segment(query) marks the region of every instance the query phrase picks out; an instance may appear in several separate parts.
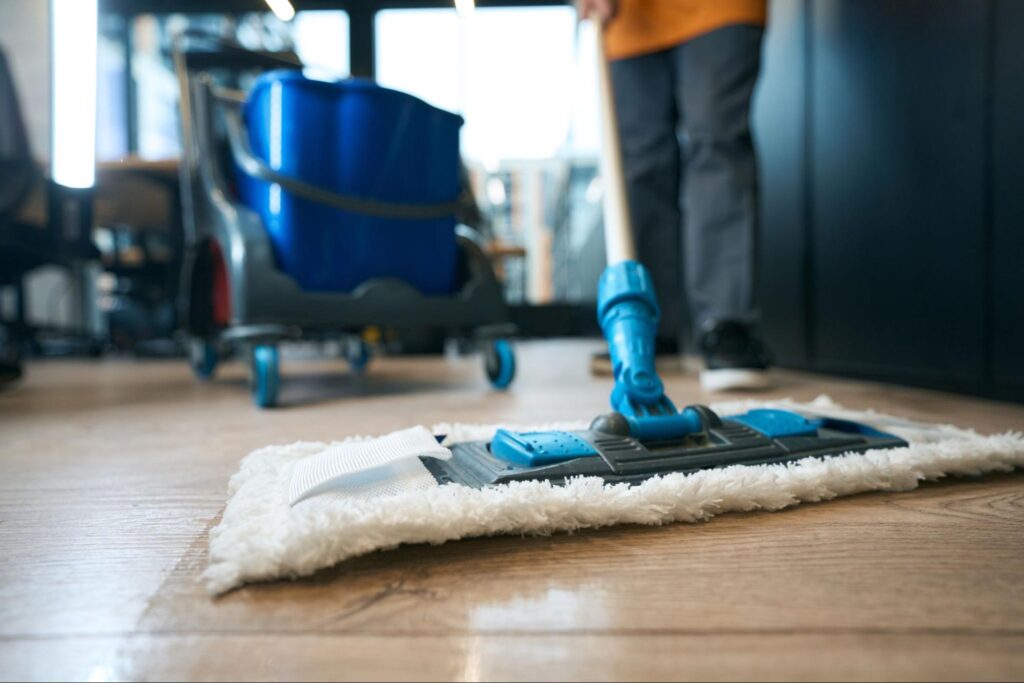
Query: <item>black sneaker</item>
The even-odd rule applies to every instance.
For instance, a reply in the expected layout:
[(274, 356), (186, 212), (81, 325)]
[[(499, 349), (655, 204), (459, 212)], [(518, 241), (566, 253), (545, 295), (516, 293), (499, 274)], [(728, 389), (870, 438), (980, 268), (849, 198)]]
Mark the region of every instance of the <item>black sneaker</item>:
[(703, 390), (711, 392), (737, 390), (766, 389), (769, 385), (768, 369), (771, 362), (770, 353), (748, 325), (735, 322), (721, 321), (716, 323), (701, 336), (701, 347), (705, 367), (701, 374), (701, 383)]

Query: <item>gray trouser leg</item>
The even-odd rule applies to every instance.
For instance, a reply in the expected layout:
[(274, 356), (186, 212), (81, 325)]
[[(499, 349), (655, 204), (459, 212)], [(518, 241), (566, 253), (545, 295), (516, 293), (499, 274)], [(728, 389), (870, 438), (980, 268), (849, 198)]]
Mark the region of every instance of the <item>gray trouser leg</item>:
[(686, 42), (672, 50), (677, 76), (676, 95), (683, 125), (683, 175), (684, 269), (687, 295), (696, 331), (710, 322), (722, 319), (751, 322), (757, 317), (754, 305), (754, 264), (757, 215), (757, 185), (756, 162), (749, 124), (751, 100), (759, 69), (762, 27), (736, 24)]
[(670, 50), (612, 62), (611, 69), (615, 102), (618, 115), (622, 157), (631, 219), (637, 246), (638, 258), (650, 272), (658, 295), (661, 317), (658, 333), (660, 339), (677, 341), (682, 327), (684, 306), (683, 285), (680, 269), (681, 253), (681, 218), (679, 202), (680, 152), (677, 135), (678, 119), (675, 95), (676, 84), (675, 65)]

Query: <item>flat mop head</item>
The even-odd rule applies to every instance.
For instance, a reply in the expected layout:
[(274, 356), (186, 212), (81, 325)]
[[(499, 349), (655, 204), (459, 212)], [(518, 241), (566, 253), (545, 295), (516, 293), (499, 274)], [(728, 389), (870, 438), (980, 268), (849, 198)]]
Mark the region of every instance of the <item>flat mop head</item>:
[[(303, 442), (263, 448), (247, 456), (231, 480), (229, 501), (217, 526), (210, 532), (209, 565), (202, 577), (210, 593), (221, 593), (247, 582), (304, 576), (352, 557), (405, 544), (438, 544), (464, 537), (555, 533), (620, 524), (660, 524), (704, 521), (728, 511), (780, 510), (805, 502), (818, 502), (866, 491), (908, 491), (928, 480), (1024, 468), (1024, 436), (1016, 433), (981, 435), (970, 430), (913, 422), (879, 413), (850, 411), (821, 399), (813, 404), (736, 402), (711, 406), (715, 413), (727, 416), (718, 427), (708, 423), (707, 446), (698, 446), (701, 436), (691, 437), (690, 449), (673, 448), (671, 458), (683, 461), (680, 469), (634, 483), (612, 483), (601, 476), (572, 476), (560, 486), (553, 470), (518, 474), (532, 479), (499, 485), (442, 485), (437, 481), (438, 462), (462, 463), (466, 444), (495, 443), (496, 425), (434, 425), (374, 438), (356, 438), (334, 443)], [(506, 427), (514, 446), (539, 457), (559, 457), (560, 450), (582, 448), (576, 438), (592, 446), (607, 433), (581, 422), (559, 425)], [(614, 467), (599, 454), (534, 465), (543, 468), (587, 463), (607, 473)], [(800, 416), (791, 434), (770, 437), (761, 419), (777, 423), (783, 413)], [(506, 476), (528, 466), (511, 463), (488, 452), (473, 463), (499, 461)], [(558, 443), (532, 443), (532, 452), (515, 441), (530, 442), (536, 434), (570, 434)], [(642, 449), (656, 453), (666, 448), (663, 441), (639, 439)], [(615, 467), (637, 466), (638, 461), (618, 457)], [(747, 458), (744, 465), (726, 466), (727, 458)], [(842, 450), (843, 454), (819, 457), (823, 448)], [(882, 432), (907, 445), (894, 448)], [(766, 446), (760, 453), (748, 446), (756, 442)], [(850, 440), (843, 447), (824, 439)], [(434, 435), (448, 434), (440, 445)], [(850, 424), (872, 426), (854, 430)], [(753, 436), (736, 426), (751, 428)]]
[(452, 483), (479, 488), (519, 481), (542, 480), (561, 486), (574, 477), (599, 477), (607, 483), (638, 484), (650, 478), (676, 472), (685, 473), (737, 465), (786, 463), (805, 458), (864, 452), (869, 450), (904, 447), (908, 444), (899, 437), (856, 422), (826, 417), (809, 418), (791, 411), (776, 409), (757, 409), (724, 419), (705, 406), (689, 406), (678, 415), (684, 434), (666, 439), (657, 434), (644, 434), (640, 423), (617, 412), (597, 417), (587, 430), (518, 432), (498, 429), (493, 440), (454, 444), (451, 459), (421, 458), (423, 464), (440, 485)]

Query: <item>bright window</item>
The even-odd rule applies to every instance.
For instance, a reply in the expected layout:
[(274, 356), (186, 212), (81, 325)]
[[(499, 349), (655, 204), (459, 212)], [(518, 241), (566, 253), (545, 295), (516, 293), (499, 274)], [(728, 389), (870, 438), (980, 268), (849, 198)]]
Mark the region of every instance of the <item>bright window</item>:
[(463, 15), (451, 9), (387, 10), (379, 12), (376, 19), (376, 75), (382, 85), (412, 93), (439, 107), (462, 114), (466, 120), (462, 136), (463, 155), (491, 167), (503, 158), (544, 159), (555, 157), (566, 142), (572, 116), (574, 80), (577, 76), (575, 52), (575, 12), (570, 6), (554, 7), (477, 9)]
[(139, 156), (149, 159), (173, 158), (180, 154), (180, 138), (178, 118), (178, 83), (169, 55), (174, 36), (186, 29), (197, 28), (211, 33), (232, 37), (249, 49), (274, 51), (293, 50), (308, 67), (311, 73), (319, 76), (346, 77), (349, 73), (349, 18), (346, 12), (339, 10), (299, 11), (291, 22), (282, 22), (270, 13), (249, 13), (234, 17), (225, 15), (205, 14), (160, 16), (144, 15), (136, 19), (133, 28), (133, 71)]
[(292, 37), (296, 53), (305, 64), (311, 68), (338, 77), (348, 76), (350, 72), (349, 31), (349, 17), (346, 12), (333, 10), (308, 10), (298, 12), (292, 23)]

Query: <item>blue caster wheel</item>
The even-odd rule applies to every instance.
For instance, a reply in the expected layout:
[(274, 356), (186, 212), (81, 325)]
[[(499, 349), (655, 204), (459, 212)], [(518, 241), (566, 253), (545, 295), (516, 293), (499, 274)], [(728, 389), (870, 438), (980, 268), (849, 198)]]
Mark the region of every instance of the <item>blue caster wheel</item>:
[(253, 348), (250, 361), (250, 388), (254, 404), (261, 408), (269, 408), (276, 405), (280, 378), (279, 367), (279, 353), (277, 347), (273, 345), (258, 345)]
[(219, 359), (216, 347), (211, 342), (201, 339), (193, 339), (189, 341), (189, 363), (196, 378), (202, 381), (206, 381), (212, 378), (215, 374)]
[(366, 342), (360, 340), (347, 346), (345, 352), (345, 358), (349, 364), (351, 371), (355, 374), (363, 374), (372, 358), (372, 353), (369, 346)]
[(516, 367), (514, 350), (510, 342), (504, 338), (487, 342), (484, 353), (485, 368), (489, 381), (495, 389), (503, 390), (509, 387), (515, 376)]

